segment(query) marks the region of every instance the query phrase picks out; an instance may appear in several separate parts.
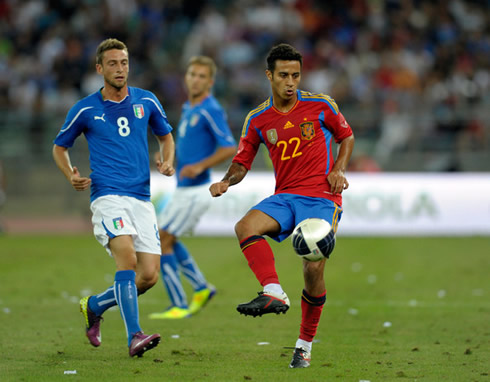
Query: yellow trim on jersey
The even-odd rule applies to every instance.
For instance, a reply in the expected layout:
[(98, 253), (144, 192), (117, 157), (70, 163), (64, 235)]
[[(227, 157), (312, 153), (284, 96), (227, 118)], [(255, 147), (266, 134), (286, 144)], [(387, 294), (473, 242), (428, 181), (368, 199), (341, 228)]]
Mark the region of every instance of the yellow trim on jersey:
[(258, 113), (262, 111), (267, 107), (270, 105), (270, 97), (256, 108), (249, 112), (244, 122), (242, 129), (241, 135), (242, 137), (246, 136), (247, 130), (248, 125), (251, 118)]
[(310, 93), (312, 92), (301, 91), (301, 95), (302, 99), (310, 99), (314, 100), (315, 99), (320, 100), (324, 100), (328, 102), (336, 112), (337, 113), (339, 113), (339, 109), (334, 99), (327, 95), (320, 93), (316, 94)]

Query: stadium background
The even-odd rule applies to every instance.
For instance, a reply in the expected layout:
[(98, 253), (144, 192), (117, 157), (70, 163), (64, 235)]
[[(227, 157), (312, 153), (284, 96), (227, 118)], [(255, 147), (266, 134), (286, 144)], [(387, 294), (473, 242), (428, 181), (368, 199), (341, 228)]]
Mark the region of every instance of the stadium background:
[[(234, 135), (238, 138), (242, 122), (248, 111), (269, 96), (269, 86), (264, 75), (265, 57), (272, 44), (288, 41), (304, 54), (304, 73), (301, 89), (327, 93), (336, 100), (356, 134), (356, 149), (349, 171), (377, 173), (465, 173), (474, 172), (487, 181), (490, 168), (490, 125), (489, 22), (488, 1), (359, 0), (341, 1), (286, 0), (282, 1), (212, 1), (138, 1), (134, 0), (30, 1), (0, 0), (0, 145), (1, 183), (5, 193), (0, 192), (0, 222), (6, 231), (91, 231), (87, 193), (75, 193), (55, 166), (51, 156), (52, 142), (64, 120), (67, 110), (80, 98), (98, 89), (102, 82), (94, 72), (94, 52), (99, 42), (110, 36), (126, 41), (130, 52), (130, 85), (150, 89), (160, 98), (172, 125), (176, 127), (185, 93), (182, 85), (183, 69), (188, 58), (196, 54), (211, 55), (219, 66), (215, 93), (227, 111)], [(86, 175), (89, 171), (86, 145), (81, 138), (72, 151), (72, 160)], [(254, 171), (269, 171), (266, 159), (259, 157)], [(464, 195), (472, 195), (472, 184), (465, 184)]]

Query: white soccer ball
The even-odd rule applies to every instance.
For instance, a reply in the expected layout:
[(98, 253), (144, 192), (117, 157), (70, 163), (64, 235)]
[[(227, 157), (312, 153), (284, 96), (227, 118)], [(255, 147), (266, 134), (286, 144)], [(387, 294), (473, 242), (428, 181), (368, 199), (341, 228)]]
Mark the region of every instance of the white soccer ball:
[(335, 246), (335, 233), (332, 229), (330, 223), (323, 219), (315, 218), (310, 218), (302, 221), (296, 226), (291, 236), (292, 245), (297, 255), (303, 259), (310, 261), (319, 261), (329, 257)]

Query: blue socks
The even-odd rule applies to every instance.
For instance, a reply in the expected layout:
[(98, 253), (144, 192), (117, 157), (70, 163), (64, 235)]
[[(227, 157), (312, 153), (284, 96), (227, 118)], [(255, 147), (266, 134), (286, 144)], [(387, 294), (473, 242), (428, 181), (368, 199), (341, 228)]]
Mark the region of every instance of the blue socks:
[(105, 291), (97, 295), (91, 296), (88, 301), (88, 305), (90, 309), (96, 316), (100, 316), (108, 309), (113, 306), (117, 305), (114, 293), (114, 286), (111, 286)]
[(163, 281), (172, 305), (184, 309), (188, 309), (186, 294), (182, 285), (179, 270), (183, 273), (190, 283), (193, 289), (197, 292), (207, 288), (207, 283), (203, 275), (192, 257), (185, 246), (181, 242), (177, 241), (173, 246), (174, 254), (162, 254), (160, 261), (160, 267)]
[(116, 272), (115, 277), (115, 283), (105, 291), (97, 295), (91, 296), (88, 301), (88, 305), (90, 309), (95, 315), (100, 316), (108, 309), (116, 305), (119, 305), (121, 315), (125, 324), (128, 340), (128, 347), (134, 334), (142, 330), (139, 325), (139, 315), (137, 298), (139, 294), (135, 284), (135, 272), (130, 270)]
[(174, 252), (181, 270), (193, 288), (196, 292), (204, 289), (207, 287), (207, 283), (202, 273), (195, 262), (193, 258), (190, 254), (185, 246), (178, 240), (173, 247)]
[(162, 255), (160, 258), (160, 267), (163, 281), (172, 305), (181, 308), (186, 309), (188, 308), (186, 295), (181, 282), (179, 273), (178, 268), (176, 256), (172, 255)]
[(119, 307), (121, 316), (123, 319), (126, 329), (128, 340), (128, 346), (130, 346), (131, 340), (135, 333), (142, 331), (139, 322), (138, 299), (138, 294), (135, 282), (136, 273), (132, 270), (124, 270), (122, 271), (117, 271), (115, 275), (114, 290), (115, 298)]

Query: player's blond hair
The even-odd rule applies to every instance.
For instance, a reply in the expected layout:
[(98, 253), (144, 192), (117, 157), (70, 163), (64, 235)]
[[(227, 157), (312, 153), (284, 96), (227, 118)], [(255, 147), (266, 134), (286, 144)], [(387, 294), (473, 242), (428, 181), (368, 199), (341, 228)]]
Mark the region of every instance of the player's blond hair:
[(104, 53), (106, 51), (114, 49), (123, 50), (127, 52), (128, 54), (128, 50), (126, 45), (122, 42), (116, 39), (112, 38), (108, 38), (100, 43), (97, 49), (96, 54), (96, 64), (102, 65)]
[(201, 65), (209, 67), (211, 76), (214, 79), (216, 75), (217, 69), (217, 67), (214, 61), (211, 57), (205, 56), (194, 56), (189, 59), (189, 61), (187, 66), (187, 70), (191, 65)]

